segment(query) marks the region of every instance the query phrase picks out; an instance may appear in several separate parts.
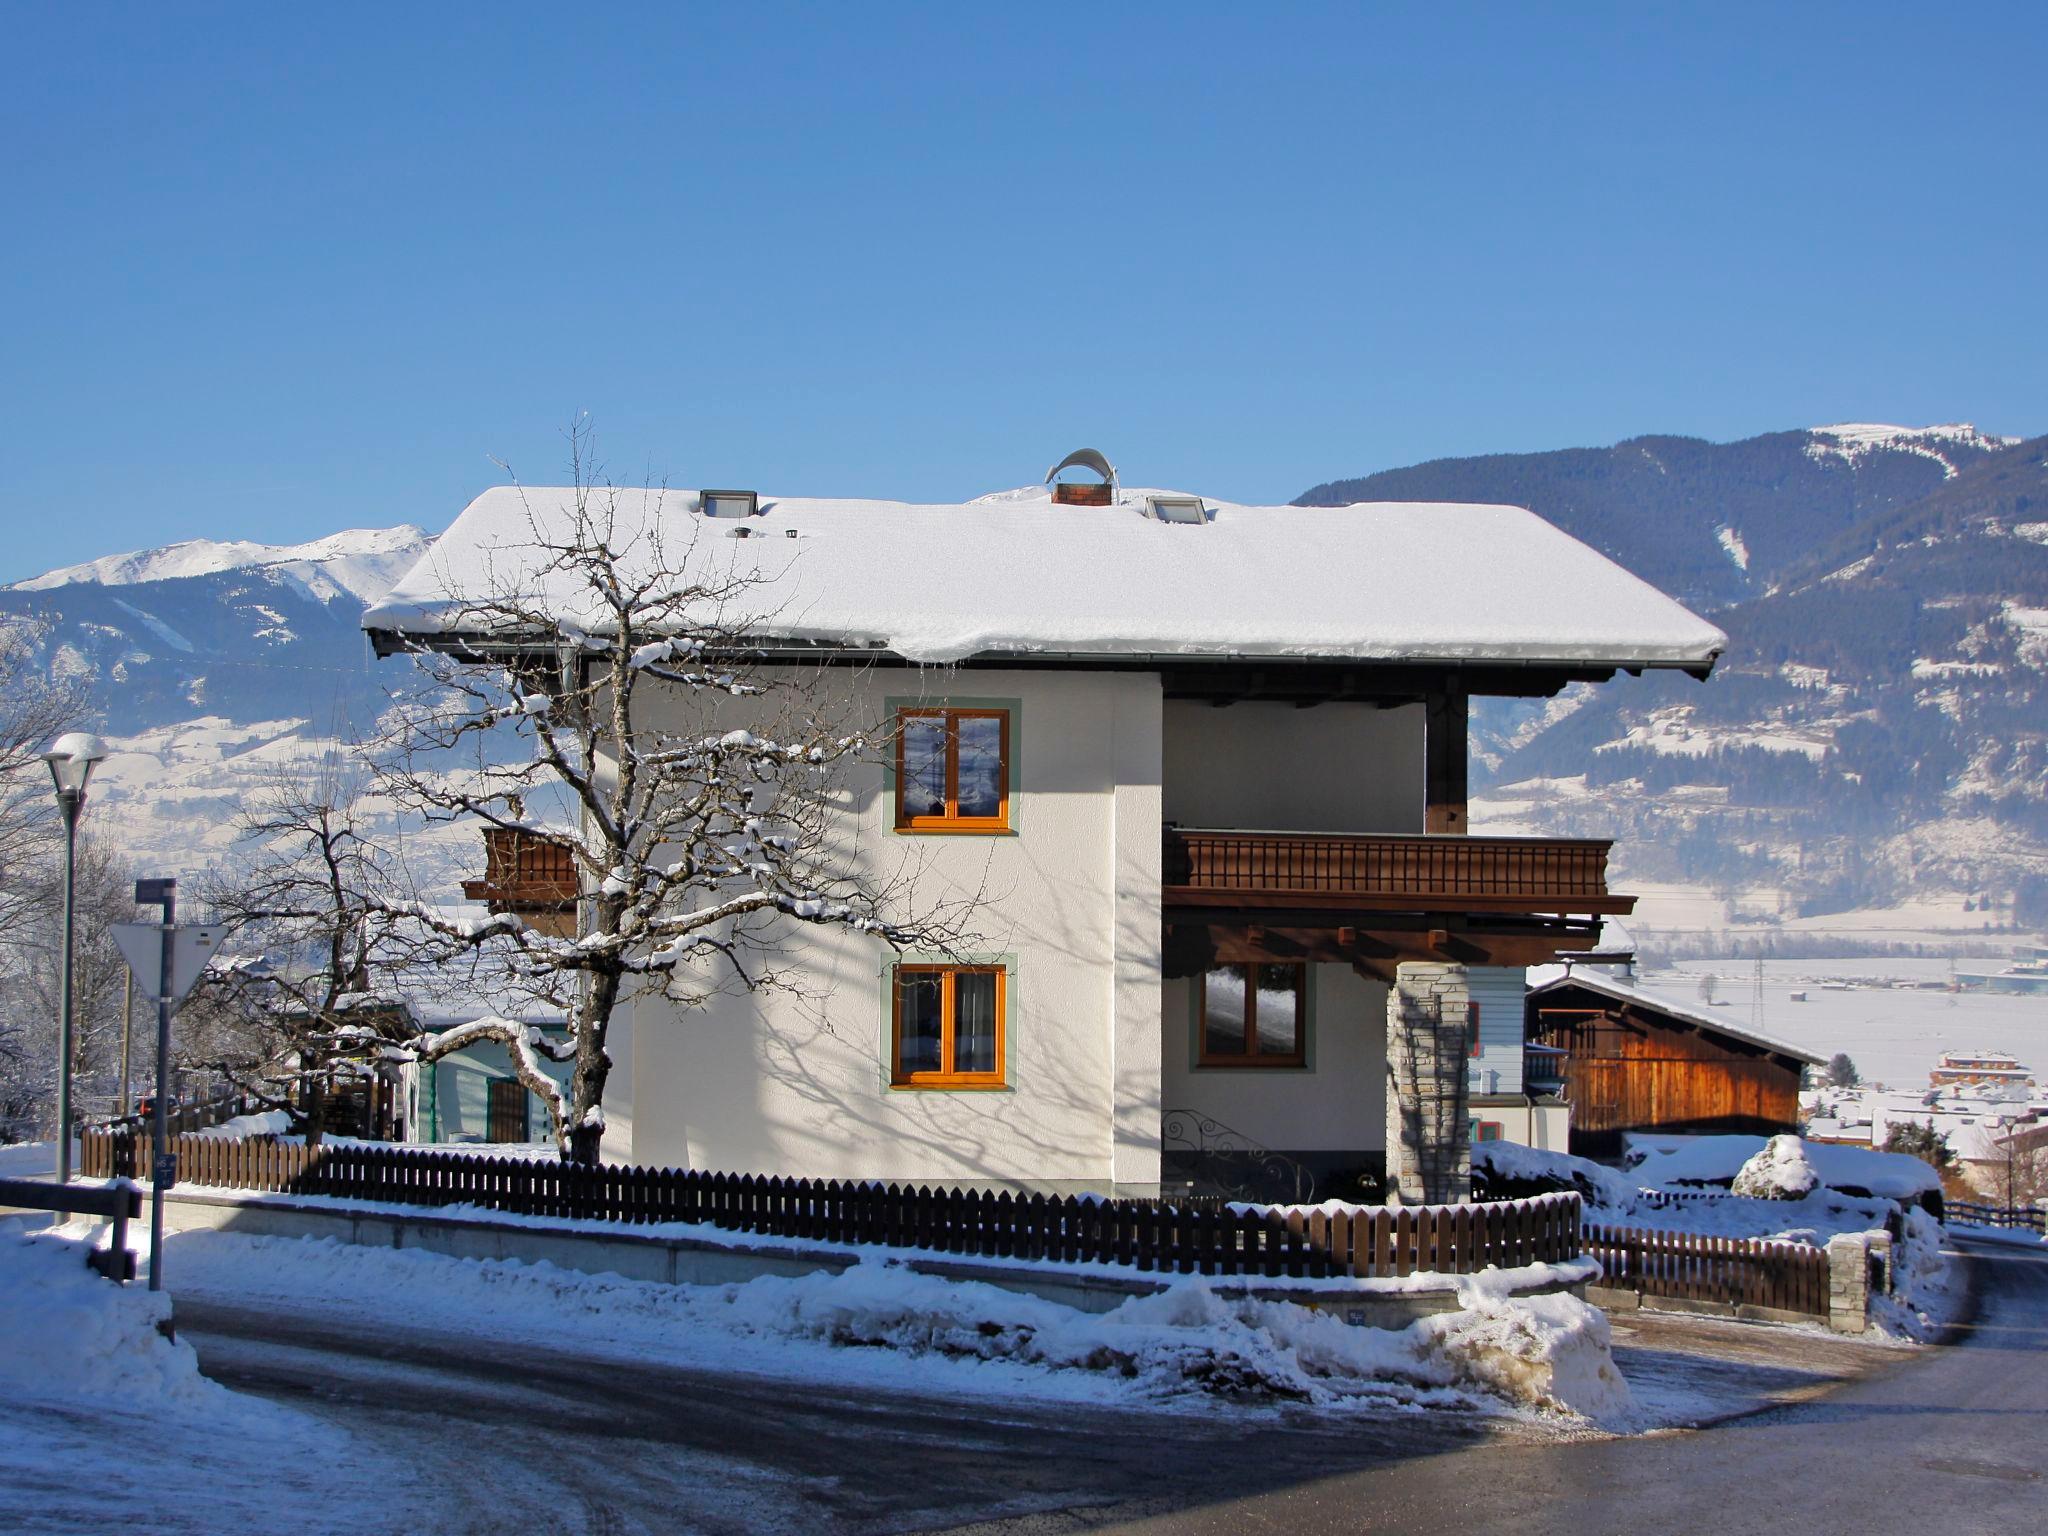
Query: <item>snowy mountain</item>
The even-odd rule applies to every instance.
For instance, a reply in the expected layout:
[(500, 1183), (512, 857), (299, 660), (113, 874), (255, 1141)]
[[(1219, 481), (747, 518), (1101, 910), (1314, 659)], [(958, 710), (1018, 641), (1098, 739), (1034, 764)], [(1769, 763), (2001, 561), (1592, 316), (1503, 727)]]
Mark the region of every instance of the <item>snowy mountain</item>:
[(432, 540), (416, 527), (348, 531), (300, 546), (199, 540), (97, 560), (0, 588), (0, 624), (21, 626), (52, 673), (84, 676), (93, 697), (94, 725), (117, 750), (94, 778), (87, 828), (116, 837), (123, 852), (156, 873), (193, 873), (228, 849), (236, 816), (250, 789), (278, 775), (321, 763), (339, 740), (367, 726), (410, 679), (404, 667), (374, 663), (360, 628), (361, 612), (422, 555)]
[(86, 564), (62, 568), (12, 585), (16, 591), (46, 591), (70, 585), (128, 586), (244, 571), (295, 585), (315, 600), (327, 604), (345, 593), (364, 605), (382, 597), (431, 542), (420, 528), (403, 525), (391, 529), (351, 530), (298, 546), (267, 545), (248, 541), (191, 540), (161, 548), (102, 558)]
[(361, 722), (381, 704), (388, 677), (374, 672), (360, 628), (360, 613), (418, 559), (431, 542), (421, 529), (356, 530), (297, 546), (193, 541), (62, 568), (0, 590), (0, 621), (26, 622), (53, 672), (85, 676), (93, 686), (104, 730), (120, 735), (212, 716), (237, 725), (294, 718), (319, 721), (330, 732)]
[(1782, 568), (1847, 533), (1875, 514), (1924, 498), (1964, 470), (2010, 447), (2015, 440), (1988, 435), (1969, 425), (1924, 427), (1846, 424), (1775, 433), (1724, 445), (1686, 437), (1640, 437), (1609, 447), (1443, 460), (1317, 485), (1298, 499), (1304, 505), (1337, 505), (1360, 500), (1495, 501), (1528, 507), (1688, 603), (1710, 610), (1762, 592)]
[[(2048, 926), (2048, 438), (2018, 444), (1965, 427), (1836, 426), (1669, 456), (1658, 497), (1642, 516), (1603, 521), (1612, 481), (1531, 460), (1471, 460), (1422, 469), (1468, 493), (1527, 500), (1558, 522), (1599, 528), (1610, 553), (1654, 581), (1682, 588), (1731, 635), (1730, 650), (1707, 685), (1644, 678), (1474, 712), (1481, 796), (1475, 828), (1617, 836), (1624, 879), (1712, 892), (1713, 921), (1791, 930), (1857, 913), (1874, 934)], [(1636, 484), (1636, 444), (1602, 452)]]

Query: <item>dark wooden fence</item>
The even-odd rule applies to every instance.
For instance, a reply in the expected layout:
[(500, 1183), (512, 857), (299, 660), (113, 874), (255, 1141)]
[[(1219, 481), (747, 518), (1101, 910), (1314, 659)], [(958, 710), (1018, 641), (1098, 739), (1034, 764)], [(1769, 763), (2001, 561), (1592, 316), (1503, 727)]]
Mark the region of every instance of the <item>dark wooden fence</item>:
[(1600, 1261), (1604, 1271), (1603, 1286), (1645, 1296), (1758, 1306), (1825, 1318), (1829, 1309), (1828, 1256), (1823, 1249), (1792, 1242), (1722, 1238), (1687, 1233), (1588, 1225), (1584, 1231), (1585, 1252)]
[[(1458, 1207), (1360, 1207), (1332, 1212), (1235, 1211), (1215, 1204), (1065, 1198), (853, 1181), (793, 1179), (606, 1165), (594, 1167), (406, 1148), (304, 1145), (182, 1135), (171, 1143), (180, 1183), (429, 1207), (461, 1206), (544, 1217), (630, 1223), (707, 1223), (727, 1230), (832, 1243), (877, 1244), (959, 1255), (1127, 1264), (1144, 1271), (1279, 1277), (1402, 1276), (1421, 1271), (1466, 1273), (1579, 1258), (1581, 1199), (1572, 1192)], [(147, 1142), (119, 1132), (87, 1132), (81, 1164), (86, 1177), (125, 1176), (147, 1159)]]
[(1945, 1203), (1949, 1218), (1961, 1224), (2048, 1233), (2048, 1213), (2037, 1207), (2004, 1207), (1952, 1200)]

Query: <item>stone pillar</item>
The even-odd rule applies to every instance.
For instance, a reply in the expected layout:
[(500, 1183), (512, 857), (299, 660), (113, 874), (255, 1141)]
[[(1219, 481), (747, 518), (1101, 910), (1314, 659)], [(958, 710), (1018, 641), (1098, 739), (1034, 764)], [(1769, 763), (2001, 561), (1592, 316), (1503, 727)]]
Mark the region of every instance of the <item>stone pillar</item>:
[(1465, 967), (1453, 964), (1401, 963), (1388, 994), (1386, 1133), (1388, 1199), (1393, 1203), (1454, 1204), (1468, 1200), (1470, 1192), (1470, 1155), (1468, 1103), (1470, 997)]
[(1859, 1334), (1867, 1330), (1870, 1298), (1870, 1247), (1867, 1233), (1842, 1233), (1831, 1238), (1826, 1249), (1829, 1268), (1829, 1326), (1832, 1331)]

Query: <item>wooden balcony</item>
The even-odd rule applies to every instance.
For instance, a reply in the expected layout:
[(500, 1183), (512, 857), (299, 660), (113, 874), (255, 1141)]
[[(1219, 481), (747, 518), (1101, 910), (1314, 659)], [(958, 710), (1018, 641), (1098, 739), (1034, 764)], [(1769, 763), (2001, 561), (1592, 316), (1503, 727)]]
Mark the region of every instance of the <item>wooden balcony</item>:
[(572, 851), (565, 843), (537, 834), (512, 829), (486, 828), (484, 834), (486, 853), (485, 878), (461, 882), (465, 898), (486, 904), (490, 911), (528, 915), (574, 911), (579, 893), (578, 873)]
[(1167, 908), (1283, 909), (1299, 912), (1401, 913), (1546, 916), (1619, 914), (1633, 910), (1634, 898), (1609, 893), (1605, 876), (1611, 841), (1452, 835), (1337, 835), (1170, 828), (1165, 833), (1163, 899)]

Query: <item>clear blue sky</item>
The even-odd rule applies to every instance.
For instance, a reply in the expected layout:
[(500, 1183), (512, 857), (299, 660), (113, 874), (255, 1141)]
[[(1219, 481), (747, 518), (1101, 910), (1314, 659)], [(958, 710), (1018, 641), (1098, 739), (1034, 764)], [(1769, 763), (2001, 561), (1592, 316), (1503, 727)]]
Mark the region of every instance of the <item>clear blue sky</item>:
[(1609, 442), (1648, 430), (1727, 438), (1822, 421), (1970, 419), (1992, 431), (2048, 431), (2041, 276), (2048, 267), (2048, 6), (1343, 7), (629, 6), (10, 6), (0, 76), (0, 511), (8, 535), (0, 577), (189, 536), (307, 539), (346, 526), (445, 522), (508, 461), (530, 483), (562, 478), (561, 425), (590, 411), (613, 475), (815, 494), (951, 499), (1032, 480), (1071, 446), (1101, 445), (1133, 481), (1281, 501), (1324, 479), (1445, 455)]

